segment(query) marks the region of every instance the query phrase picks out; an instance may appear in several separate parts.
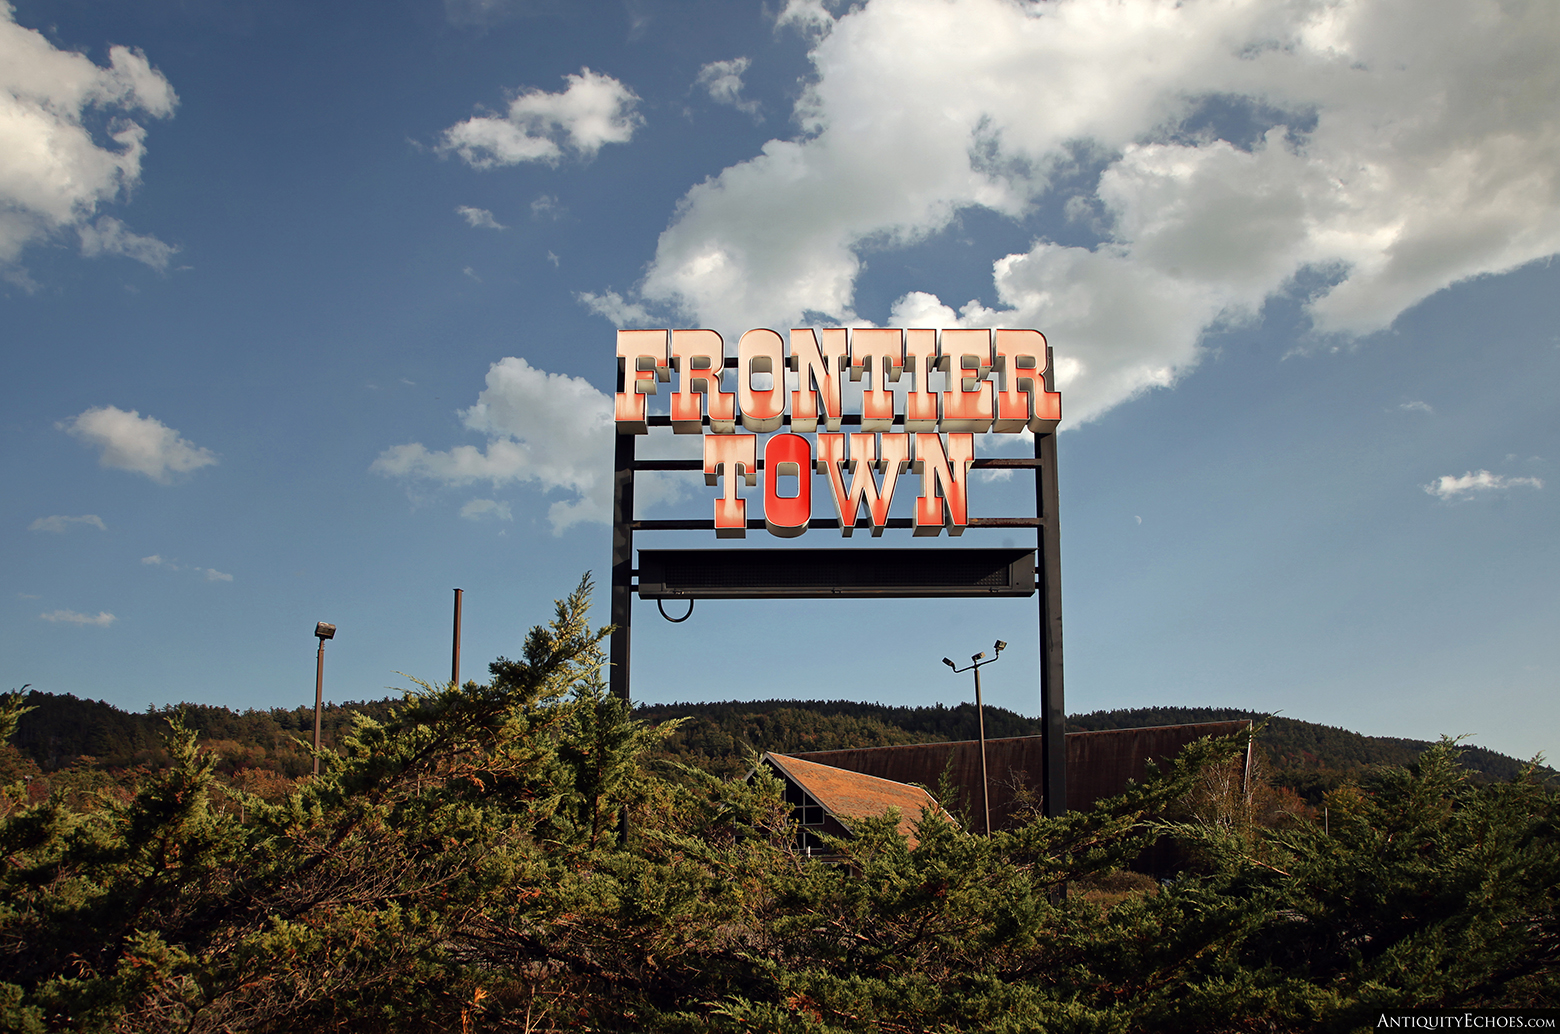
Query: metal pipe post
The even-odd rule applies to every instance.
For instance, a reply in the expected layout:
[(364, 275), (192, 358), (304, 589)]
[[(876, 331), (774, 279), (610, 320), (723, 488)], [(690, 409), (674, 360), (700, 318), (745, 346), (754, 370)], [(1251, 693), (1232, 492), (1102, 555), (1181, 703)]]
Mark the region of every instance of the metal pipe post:
[(612, 563), (610, 589), (610, 620), (613, 627), (609, 643), (609, 686), (611, 694), (627, 702), (631, 700), (630, 681), (630, 637), (632, 593), (634, 465), (636, 442), (633, 434), (617, 434), (615, 445), (615, 468), (613, 488), (613, 518)]
[(451, 684), (458, 689), (460, 685), (460, 662), (462, 606), (463, 589), (455, 588), (454, 593), (452, 667)]
[[(1039, 464), (1036, 479), (1036, 514), (1043, 520), (1038, 531), (1038, 590), (1040, 665), (1040, 695), (1042, 730), (1042, 787), (1044, 816), (1054, 818), (1067, 812), (1065, 718), (1063, 683), (1062, 612), (1059, 517), (1058, 512), (1057, 435), (1053, 432), (1034, 436), (1034, 455)], [(1046, 390), (1054, 390), (1052, 374), (1055, 365), (1047, 348)]]

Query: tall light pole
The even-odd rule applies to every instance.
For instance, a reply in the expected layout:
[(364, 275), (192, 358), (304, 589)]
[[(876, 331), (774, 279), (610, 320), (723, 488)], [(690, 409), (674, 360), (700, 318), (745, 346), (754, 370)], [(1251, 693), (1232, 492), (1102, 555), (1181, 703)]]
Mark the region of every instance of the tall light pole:
[(315, 714), (313, 743), (315, 752), (313, 774), (318, 777), (320, 768), (319, 753), (321, 742), (321, 722), (324, 645), (325, 641), (334, 637), (337, 626), (323, 622), (318, 622), (314, 633), (318, 640)]
[(952, 660), (946, 657), (942, 661), (957, 673), (968, 671), (974, 671), (974, 684), (978, 723), (982, 780), (982, 798), (985, 832), (989, 838), (991, 831), (991, 824), (989, 802), (989, 787), (983, 714), (983, 705), (979, 670), (982, 666), (996, 661), (1007, 644), (1003, 641), (997, 640), (994, 645), (994, 656), (987, 660), (983, 651), (971, 656), (972, 664), (964, 668), (958, 668)]

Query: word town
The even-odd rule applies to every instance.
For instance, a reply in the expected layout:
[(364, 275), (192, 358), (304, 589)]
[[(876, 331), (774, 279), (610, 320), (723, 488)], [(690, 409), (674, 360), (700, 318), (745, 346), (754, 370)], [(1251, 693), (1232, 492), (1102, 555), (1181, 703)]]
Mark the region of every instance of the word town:
[[(1060, 393), (1046, 390), (1047, 343), (1040, 331), (1013, 329), (873, 329), (792, 329), (787, 344), (775, 330), (753, 329), (741, 336), (734, 361), (725, 357), (722, 336), (710, 329), (617, 331), (619, 379), (614, 412), (619, 434), (648, 434), (647, 397), (678, 374), (678, 384), (670, 393), (670, 426), (679, 434), (704, 434), (703, 470), (707, 484), (723, 488), (714, 505), (717, 537), (745, 536), (747, 504), (738, 494), (738, 480), (754, 487), (760, 469), (764, 474), (763, 514), (766, 527), (775, 536), (790, 537), (805, 533), (811, 516), (813, 473), (824, 475), (838, 513), (842, 535), (850, 536), (864, 507), (876, 536), (885, 528), (898, 478), (907, 468), (922, 477), (915, 509), (915, 535), (960, 534), (968, 524), (967, 480), (977, 433), (1053, 432), (1060, 418)], [(860, 417), (846, 417), (841, 406), (845, 374), (854, 382), (863, 381)], [(722, 389), (726, 368), (735, 369), (736, 392)], [(796, 478), (796, 494), (781, 495), (781, 478)], [(860, 423), (860, 433), (839, 434), (842, 423)], [(770, 433), (759, 464), (757, 435)], [(947, 390), (933, 390), (934, 372)], [(816, 448), (801, 433), (816, 435)], [(908, 379), (898, 392), (889, 385)], [(786, 423), (791, 433), (773, 433)]]

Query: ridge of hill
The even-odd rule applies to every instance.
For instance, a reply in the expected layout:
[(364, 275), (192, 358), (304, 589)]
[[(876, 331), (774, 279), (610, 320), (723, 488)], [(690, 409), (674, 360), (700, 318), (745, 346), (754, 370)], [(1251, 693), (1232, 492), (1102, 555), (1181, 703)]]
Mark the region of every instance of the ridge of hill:
[[(11, 744), (46, 772), (79, 763), (84, 757), (96, 768), (121, 769), (144, 765), (159, 767), (168, 761), (162, 737), (168, 728), (166, 718), (182, 710), (188, 727), (198, 731), (203, 744), (217, 750), (222, 759), (219, 770), (227, 772), (246, 767), (269, 768), (291, 778), (312, 770), (312, 760), (301, 744), (312, 739), (314, 716), (313, 706), (237, 711), (221, 706), (189, 703), (159, 707), (151, 706), (144, 712), (126, 712), (106, 702), (32, 690), (27, 694), (24, 705), (33, 709), (21, 718)], [(384, 718), (394, 701), (389, 699), (327, 705), (322, 711), (322, 740), (330, 745), (350, 726), (355, 713)]]
[[(167, 761), (162, 742), (167, 717), (182, 709), (187, 723), (221, 757), (219, 771), (260, 770), (295, 779), (313, 767), (304, 743), (313, 737), (313, 707), (234, 710), (215, 705), (183, 704), (127, 713), (105, 702), (32, 691), (25, 702), (36, 710), (23, 717), (12, 742), (16, 750), (45, 772), (82, 765), (100, 769), (159, 767)], [(915, 707), (839, 700), (764, 700), (639, 705), (634, 716), (653, 723), (679, 718), (686, 719), (658, 754), (720, 774), (740, 772), (752, 750), (798, 752), (977, 738), (977, 713), (972, 703)], [(1238, 708), (1156, 707), (1096, 711), (1067, 718), (1069, 732), (1249, 719), (1265, 722), (1258, 739), (1274, 781), (1293, 788), (1312, 801), (1353, 773), (1382, 766), (1408, 766), (1431, 744), (1425, 740), (1361, 735), (1341, 728)], [(1506, 781), (1522, 770), (1523, 761), (1480, 747), (1464, 747), (1460, 763), (1479, 781)], [(328, 704), (322, 712), (322, 740), (329, 746), (350, 726), (355, 712), (383, 718), (394, 699)], [(1040, 721), (1000, 707), (986, 707), (985, 722), (988, 739), (1040, 733)]]

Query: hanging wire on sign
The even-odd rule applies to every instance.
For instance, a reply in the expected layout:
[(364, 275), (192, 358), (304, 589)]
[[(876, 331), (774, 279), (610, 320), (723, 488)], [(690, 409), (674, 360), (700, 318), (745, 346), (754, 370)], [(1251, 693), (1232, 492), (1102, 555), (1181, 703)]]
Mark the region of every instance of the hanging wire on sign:
[(690, 618), (694, 608), (695, 600), (691, 598), (687, 600), (689, 604), (688, 610), (681, 618), (673, 618), (668, 615), (664, 609), (664, 603), (661, 599), (657, 599), (657, 606), (663, 618), (672, 623), (682, 623)]

